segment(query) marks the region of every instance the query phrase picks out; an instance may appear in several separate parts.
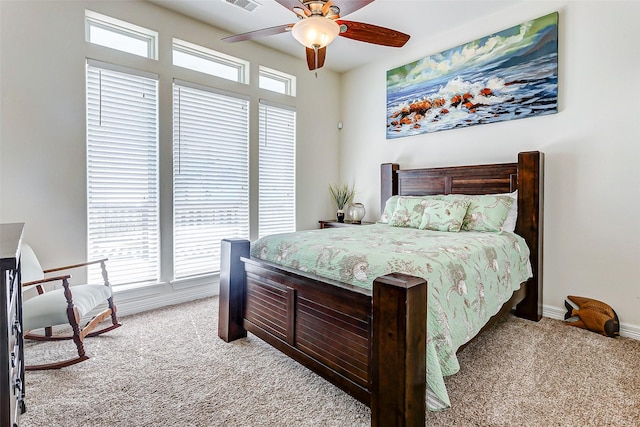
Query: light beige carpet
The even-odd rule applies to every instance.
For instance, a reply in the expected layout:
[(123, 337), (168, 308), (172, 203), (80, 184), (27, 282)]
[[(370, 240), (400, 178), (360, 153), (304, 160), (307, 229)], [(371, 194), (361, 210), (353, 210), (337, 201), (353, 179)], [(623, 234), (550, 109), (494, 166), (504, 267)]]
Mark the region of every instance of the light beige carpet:
[[(217, 298), (211, 298), (122, 318), (124, 326), (102, 336), (85, 340), (90, 360), (58, 371), (26, 372), (26, 395), (27, 413), (21, 418), (23, 427), (62, 426), (236, 426), (241, 427), (370, 426), (370, 410), (365, 406), (253, 336), (228, 344), (217, 338)], [(640, 341), (622, 338), (610, 339), (545, 318), (538, 324), (509, 316), (469, 345), (460, 355), (461, 371), (446, 380), (453, 407), (446, 411), (427, 414), (428, 425), (447, 426), (640, 426)], [(40, 362), (52, 357), (61, 357), (62, 348), (74, 349), (70, 343), (26, 343), (26, 362)]]

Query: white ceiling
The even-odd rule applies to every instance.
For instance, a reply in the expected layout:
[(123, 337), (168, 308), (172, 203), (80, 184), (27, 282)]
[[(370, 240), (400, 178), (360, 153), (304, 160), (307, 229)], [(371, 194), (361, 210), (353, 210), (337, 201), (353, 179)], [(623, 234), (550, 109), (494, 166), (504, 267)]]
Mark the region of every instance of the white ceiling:
[[(369, 23), (403, 32), (412, 36), (405, 46), (428, 40), (430, 34), (436, 34), (458, 28), (464, 28), (466, 24), (511, 7), (519, 1), (492, 0), (377, 0), (363, 8), (343, 17), (347, 20)], [(207, 23), (226, 31), (231, 35), (284, 24), (295, 23), (297, 19), (293, 13), (273, 0), (257, 0), (260, 6), (250, 12), (221, 0), (147, 0), (153, 3)], [(395, 48), (374, 45), (345, 38), (339, 36), (327, 49), (325, 67), (338, 72), (344, 72), (382, 58)], [(262, 38), (256, 41), (267, 46), (305, 60), (305, 50), (288, 32)], [(238, 43), (251, 43), (246, 41)]]

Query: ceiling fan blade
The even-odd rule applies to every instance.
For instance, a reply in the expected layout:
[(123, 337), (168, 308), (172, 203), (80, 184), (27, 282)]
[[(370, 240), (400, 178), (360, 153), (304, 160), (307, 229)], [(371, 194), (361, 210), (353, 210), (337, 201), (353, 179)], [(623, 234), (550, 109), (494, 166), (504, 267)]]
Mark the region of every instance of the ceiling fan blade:
[(220, 39), (226, 42), (236, 42), (254, 39), (267, 36), (279, 34), (289, 31), (293, 26), (293, 24), (284, 24), (278, 26), (266, 28), (235, 35), (230, 36)]
[(393, 47), (402, 47), (409, 40), (410, 36), (395, 30), (390, 29), (369, 24), (351, 21), (339, 20), (335, 21), (341, 26), (340, 36), (369, 43)]
[(333, 0), (332, 4), (339, 7), (340, 11), (339, 16), (342, 17), (346, 16), (346, 15), (356, 11), (373, 2), (375, 0)]
[(330, 9), (333, 4), (333, 2), (331, 1), (327, 1), (322, 8), (322, 15), (326, 17), (327, 15), (330, 11)]
[(306, 12), (311, 13), (307, 6), (302, 3), (301, 1), (297, 0), (276, 0), (276, 2), (288, 9), (293, 11), (294, 8), (298, 8), (302, 9)]
[(311, 48), (306, 48), (306, 55), (308, 67), (310, 71), (317, 69), (322, 68), (324, 64), (326, 56), (326, 47), (322, 47), (322, 48), (315, 50)]

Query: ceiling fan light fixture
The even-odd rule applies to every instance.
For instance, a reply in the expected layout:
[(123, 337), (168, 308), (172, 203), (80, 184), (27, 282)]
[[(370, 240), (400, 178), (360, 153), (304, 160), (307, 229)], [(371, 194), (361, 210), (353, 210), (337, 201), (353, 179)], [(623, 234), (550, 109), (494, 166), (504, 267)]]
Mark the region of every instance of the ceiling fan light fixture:
[(292, 28), (292, 33), (294, 38), (303, 45), (309, 48), (315, 49), (319, 49), (328, 45), (337, 37), (340, 32), (340, 26), (333, 20), (319, 16), (312, 16), (307, 18), (299, 20)]

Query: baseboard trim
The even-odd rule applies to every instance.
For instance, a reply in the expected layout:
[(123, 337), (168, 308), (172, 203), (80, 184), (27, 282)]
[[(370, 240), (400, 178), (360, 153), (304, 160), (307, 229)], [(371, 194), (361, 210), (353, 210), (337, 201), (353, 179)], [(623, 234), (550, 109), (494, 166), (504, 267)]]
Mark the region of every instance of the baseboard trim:
[[(629, 324), (624, 323), (620, 322), (620, 336), (626, 337), (638, 340), (640, 340), (640, 326)], [(546, 317), (558, 320), (564, 320), (564, 316), (567, 310), (564, 308), (553, 306), (547, 305), (543, 305), (543, 316)]]
[[(132, 292), (125, 292), (119, 293), (114, 297), (118, 310), (118, 316), (122, 317), (168, 306), (214, 296), (219, 294), (219, 281), (217, 277), (208, 283), (201, 283), (195, 286), (184, 286), (178, 287), (168, 284), (150, 287), (146, 290), (139, 288)], [(620, 336), (640, 340), (640, 326), (620, 322)], [(543, 316), (553, 319), (560, 320), (564, 320), (565, 308), (548, 305), (543, 305)]]
[(213, 283), (202, 284), (197, 286), (183, 287), (177, 289), (171, 286), (165, 286), (160, 289), (156, 288), (147, 293), (141, 292), (137, 292), (134, 294), (119, 294), (114, 296), (114, 300), (117, 306), (118, 317), (123, 317), (151, 310), (214, 296), (219, 294), (219, 283), (217, 280)]

